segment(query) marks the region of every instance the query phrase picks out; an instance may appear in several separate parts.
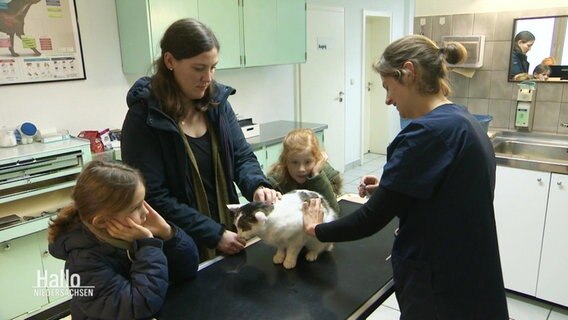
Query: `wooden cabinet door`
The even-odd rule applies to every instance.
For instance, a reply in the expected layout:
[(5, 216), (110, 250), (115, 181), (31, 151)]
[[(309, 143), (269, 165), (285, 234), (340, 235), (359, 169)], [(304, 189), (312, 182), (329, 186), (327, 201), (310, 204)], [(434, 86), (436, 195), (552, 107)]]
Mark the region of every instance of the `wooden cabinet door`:
[(42, 294), (44, 291), (37, 287), (37, 283), (38, 273), (43, 271), (41, 260), (37, 250), (38, 248), (35, 234), (0, 243), (0, 267), (2, 272), (0, 274), (0, 296), (1, 298), (0, 319), (10, 319), (15, 317), (38, 309), (47, 304), (48, 300), (47, 296)]
[(547, 200), (550, 177), (550, 173), (498, 166), (497, 169), (494, 205), (501, 261), (503, 270), (503, 275), (506, 288), (533, 296), (536, 295), (537, 278), (542, 241)]
[(240, 9), (236, 0), (199, 0), (198, 5), (199, 19), (212, 29), (220, 44), (219, 61), (217, 69), (239, 68), (241, 65), (241, 43), (240, 20)]
[(566, 306), (568, 305), (568, 234), (565, 230), (568, 225), (568, 175), (556, 174), (552, 174), (546, 218), (540, 268), (539, 273), (537, 293), (537, 297), (549, 301)]

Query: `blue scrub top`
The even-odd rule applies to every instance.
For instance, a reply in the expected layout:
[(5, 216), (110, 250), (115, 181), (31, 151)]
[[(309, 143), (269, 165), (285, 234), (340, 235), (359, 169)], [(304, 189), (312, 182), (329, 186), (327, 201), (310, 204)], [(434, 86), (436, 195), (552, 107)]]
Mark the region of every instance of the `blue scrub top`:
[(485, 131), (474, 117), (465, 109), (454, 104), (447, 104), (438, 107), (423, 117), (415, 119), (399, 133), (387, 149), (387, 160), (380, 182), (382, 187), (416, 198), (418, 202), (405, 212), (399, 212), (400, 224), (393, 248), (392, 259), (396, 291), (402, 310), (406, 310), (407, 319), (429, 319), (424, 314), (433, 315), (438, 319), (463, 319), (464, 314), (479, 314), (474, 319), (505, 319), (507, 313), (505, 295), (499, 256), (493, 205), (496, 163), (492, 145)]

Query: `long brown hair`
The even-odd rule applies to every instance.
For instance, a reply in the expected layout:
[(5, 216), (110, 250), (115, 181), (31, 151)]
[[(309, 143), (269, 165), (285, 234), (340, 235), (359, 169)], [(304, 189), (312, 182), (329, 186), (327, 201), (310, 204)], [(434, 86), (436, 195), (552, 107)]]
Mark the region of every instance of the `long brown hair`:
[[(211, 29), (201, 22), (195, 19), (188, 18), (178, 20), (169, 26), (165, 32), (160, 42), (161, 56), (154, 63), (155, 72), (151, 81), (153, 93), (161, 103), (163, 111), (174, 120), (178, 121), (185, 116), (186, 111), (184, 107), (184, 97), (179, 86), (175, 80), (173, 74), (167, 67), (164, 60), (164, 55), (167, 51), (172, 54), (174, 58), (178, 60), (191, 58), (216, 48), (219, 53), (220, 47), (219, 42)], [(200, 110), (204, 111), (213, 106), (218, 104), (211, 100), (215, 94), (215, 86), (213, 80), (203, 98), (194, 101), (196, 107)]]
[(268, 174), (279, 178), (278, 179), (285, 184), (291, 181), (292, 179), (287, 169), (287, 161), (290, 154), (301, 152), (309, 151), (314, 158), (315, 162), (319, 162), (323, 157), (319, 142), (313, 130), (306, 128), (298, 128), (289, 132), (284, 139), (282, 144), (283, 148), (279, 158), (278, 162), (273, 165)]
[(446, 63), (456, 64), (465, 60), (467, 56), (467, 51), (460, 43), (454, 42), (448, 42), (441, 48), (436, 45), (433, 41), (426, 37), (421, 35), (408, 35), (397, 40), (390, 44), (385, 50), (381, 58), (373, 64), (373, 68), (383, 77), (394, 77), (398, 82), (403, 83), (403, 75), (409, 71), (402, 67), (405, 62), (409, 61), (413, 63), (417, 69), (418, 89), (421, 94), (435, 94), (441, 91), (446, 96), (451, 95), (451, 90), (447, 80), (448, 69)]
[(144, 184), (142, 176), (139, 171), (121, 163), (115, 162), (94, 160), (89, 163), (78, 176), (77, 181), (72, 193), (73, 204), (62, 209), (57, 216), (50, 221), (48, 232), (48, 239), (50, 243), (54, 242), (55, 238), (61, 234), (78, 226), (81, 222), (91, 224), (93, 219), (97, 215), (111, 215), (125, 209), (132, 203), (136, 190), (140, 183)]
[(524, 54), (518, 43), (520, 41), (524, 43), (530, 42), (531, 41), (535, 41), (536, 38), (535, 38), (534, 34), (529, 31), (524, 30), (526, 31), (521, 31), (514, 37), (513, 42), (513, 51), (516, 51)]

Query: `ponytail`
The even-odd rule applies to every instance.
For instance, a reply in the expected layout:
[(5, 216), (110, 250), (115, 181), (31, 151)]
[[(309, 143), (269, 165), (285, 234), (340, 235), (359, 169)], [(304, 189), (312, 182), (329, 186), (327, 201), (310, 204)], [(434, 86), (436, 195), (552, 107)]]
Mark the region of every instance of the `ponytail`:
[(78, 212), (74, 205), (69, 205), (61, 210), (58, 214), (50, 219), (48, 230), (48, 239), (49, 243), (54, 243), (55, 239), (60, 235), (74, 228), (81, 223)]

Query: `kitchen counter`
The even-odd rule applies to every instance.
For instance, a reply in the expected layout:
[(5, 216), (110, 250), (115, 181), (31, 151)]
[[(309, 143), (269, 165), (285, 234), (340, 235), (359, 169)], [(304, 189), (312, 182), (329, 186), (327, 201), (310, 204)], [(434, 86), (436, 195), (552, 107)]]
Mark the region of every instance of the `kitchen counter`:
[[(379, 233), (361, 240), (350, 242), (336, 243), (332, 252), (325, 252), (314, 262), (307, 262), (301, 253), (296, 268), (287, 271), (280, 265), (273, 264), (272, 259), (275, 249), (259, 241), (249, 246), (238, 255), (221, 258), (217, 261), (203, 263), (196, 279), (170, 287), (161, 313), (157, 319), (329, 319), (364, 318), (380, 305), (393, 291), (391, 262), (387, 259), (390, 255), (394, 230), (399, 222), (395, 219)], [(351, 213), (361, 205), (340, 199), (340, 205), (344, 214)]]
[(246, 139), (252, 146), (254, 150), (271, 144), (280, 143), (289, 131), (298, 128), (309, 128), (316, 132), (329, 128), (327, 124), (310, 123), (290, 121), (275, 121), (271, 122), (265, 123), (259, 125), (260, 135)]

